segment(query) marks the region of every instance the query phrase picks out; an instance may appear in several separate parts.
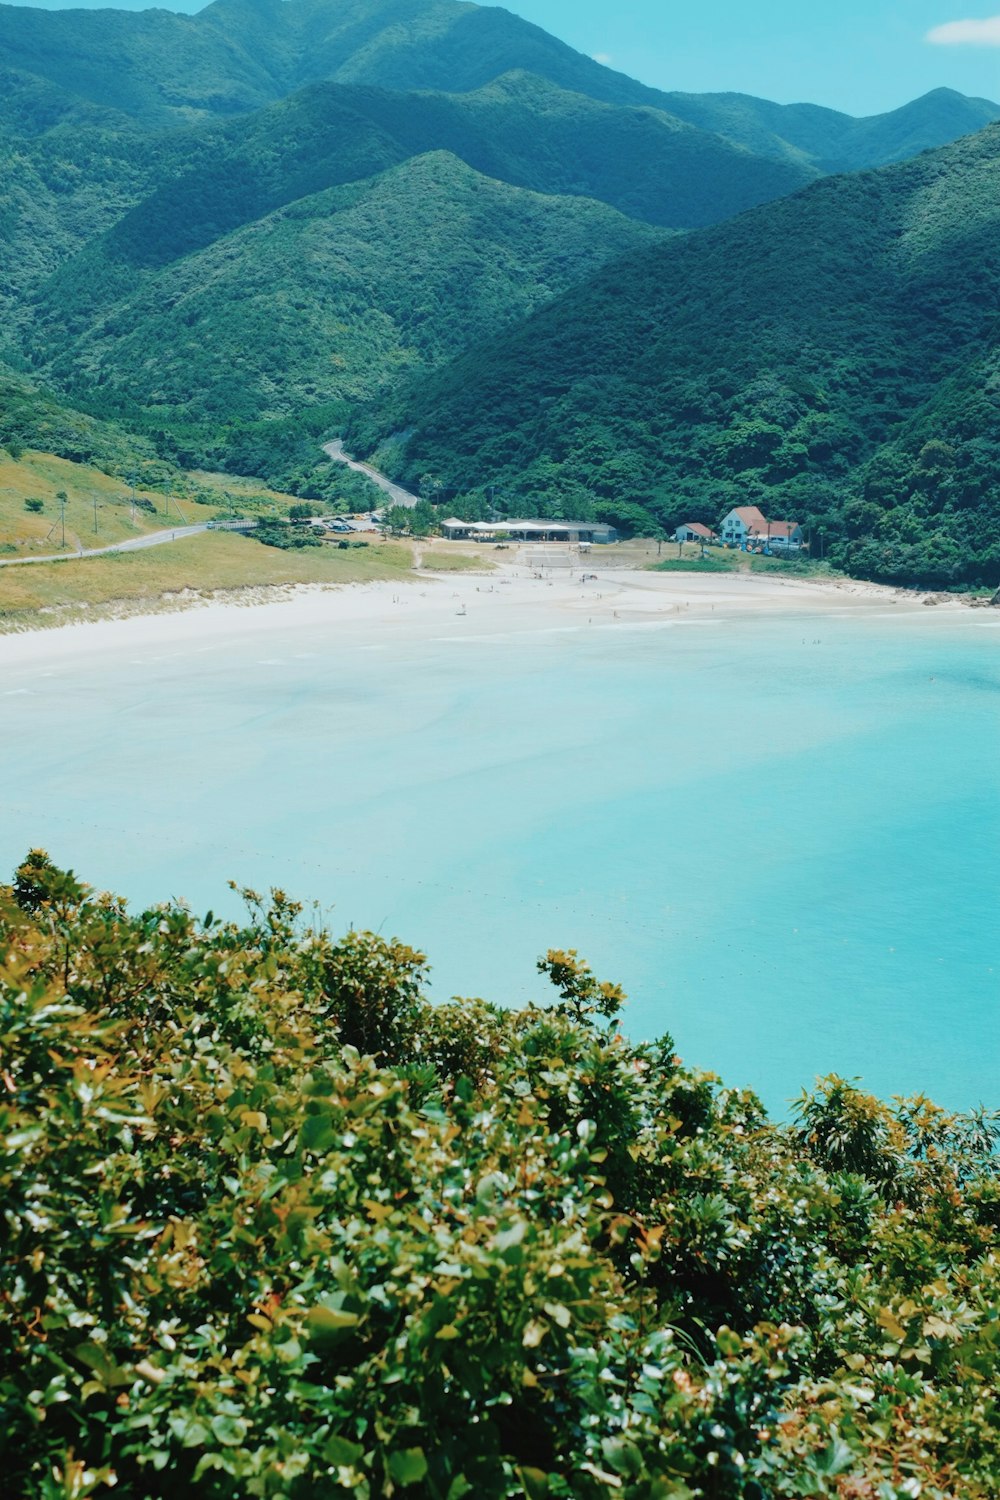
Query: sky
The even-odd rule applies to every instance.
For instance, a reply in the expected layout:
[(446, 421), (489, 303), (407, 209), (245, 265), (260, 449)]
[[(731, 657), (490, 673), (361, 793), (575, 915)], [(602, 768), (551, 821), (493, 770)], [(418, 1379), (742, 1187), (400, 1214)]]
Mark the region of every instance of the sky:
[(655, 87), (695, 92), (738, 91), (786, 103), (809, 101), (858, 114), (880, 113), (942, 86), (1000, 101), (1000, 2), (985, 0), (980, 10), (968, 0), (615, 0), (507, 0), (507, 7), (583, 51)]
[[(507, 7), (584, 52), (654, 87), (694, 92), (739, 91), (786, 103), (810, 101), (856, 114), (880, 113), (942, 86), (1000, 101), (1000, 0), (950, 0), (507, 0)], [(205, 0), (159, 0), (162, 7), (192, 12), (201, 8)], [(120, 8), (146, 9), (145, 0), (119, 0)], [(74, 0), (93, 9), (108, 0)], [(50, 8), (65, 8), (63, 0), (41, 0)]]

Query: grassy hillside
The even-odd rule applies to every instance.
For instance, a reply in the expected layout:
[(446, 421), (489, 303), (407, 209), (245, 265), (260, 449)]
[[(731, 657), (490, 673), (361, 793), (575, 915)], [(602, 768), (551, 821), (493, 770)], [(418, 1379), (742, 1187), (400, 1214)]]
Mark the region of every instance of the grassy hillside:
[[(633, 254), (535, 317), (529, 324), (352, 424), (355, 448), (369, 452), (397, 431), (408, 438), (385, 451), (404, 480), (430, 470), (461, 491), (494, 484), (573, 511), (592, 501), (600, 514), (643, 525), (642, 512), (669, 526), (687, 518), (715, 522), (732, 503), (757, 502), (771, 515), (793, 515), (810, 525), (833, 560), (880, 578), (931, 583), (1000, 581), (1000, 456), (993, 390), (973, 373), (994, 363), (996, 298), (1000, 282), (1000, 213), (994, 188), (1000, 151), (1000, 127), (905, 165), (859, 176), (827, 180), (791, 199), (750, 212), (734, 222)], [(976, 420), (970, 420), (960, 392), (976, 389)]]
[(538, 965), (555, 990), (519, 1012), (467, 1000), (428, 1004), (425, 956), (393, 938), (309, 929), (286, 894), (247, 895), (249, 914), (234, 922), (169, 904), (134, 914), (33, 851), (0, 896), (0, 1044), (3, 1056), (0, 1276), (0, 1454), (9, 1491), (25, 1500), (111, 1495), (236, 1500), (244, 1495), (482, 1497), (492, 1500), (994, 1500), (998, 1435), (997, 1117), (984, 1111), (952, 1116), (921, 1097), (885, 1105), (834, 1077), (800, 1098), (787, 1125), (769, 1122), (757, 1098), (684, 1066), (669, 1035), (638, 1045), (618, 1031), (621, 990), (596, 980), (573, 953), (551, 952)]
[[(208, 520), (217, 514), (217, 508), (200, 503), (188, 492), (182, 496), (136, 487), (84, 464), (74, 463), (48, 453), (28, 451), (15, 460), (0, 450), (0, 556), (36, 553), (75, 552), (80, 548), (102, 547), (185, 521), (191, 523)], [(11, 574), (0, 576), (0, 599)]]

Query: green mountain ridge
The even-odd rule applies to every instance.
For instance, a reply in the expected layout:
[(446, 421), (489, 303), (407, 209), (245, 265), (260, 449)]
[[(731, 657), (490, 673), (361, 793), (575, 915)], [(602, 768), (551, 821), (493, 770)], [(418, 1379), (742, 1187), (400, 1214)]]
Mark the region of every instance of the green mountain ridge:
[(758, 155), (795, 162), (823, 174), (843, 172), (891, 164), (971, 134), (1000, 118), (1000, 106), (988, 100), (969, 97), (942, 87), (887, 113), (859, 118), (812, 104), (781, 105), (741, 94), (664, 94), (664, 107), (679, 118), (734, 142)]
[[(811, 526), (823, 551), (855, 571), (895, 581), (1000, 583), (1000, 445), (996, 388), (977, 371), (997, 366), (996, 306), (1000, 287), (1000, 209), (994, 189), (1000, 154), (1000, 126), (898, 167), (825, 180), (789, 199), (750, 211), (735, 220), (637, 252), (603, 269), (586, 288), (572, 290), (517, 330), (353, 420), (347, 436), (358, 451), (370, 452), (403, 430), (408, 437), (383, 449), (396, 475), (406, 481), (430, 470), (459, 493), (493, 484), (517, 494), (516, 505), (567, 512), (591, 504), (608, 519), (670, 527), (690, 518), (714, 523), (734, 503), (757, 503), (771, 516), (793, 516)], [(961, 392), (975, 394), (974, 417)]]
[(370, 179), (306, 196), (192, 254), (162, 266), (125, 261), (116, 230), (57, 273), (36, 302), (31, 351), (49, 378), (67, 389), (96, 392), (111, 409), (136, 412), (157, 423), (221, 422), (292, 413), (308, 405), (369, 399), (408, 371), (442, 361), (527, 314), (617, 254), (655, 237), (657, 232), (593, 201), (536, 194), (483, 177), (445, 152), (410, 159)]
[(813, 105), (781, 105), (739, 94), (694, 95), (656, 90), (594, 61), (506, 9), (447, 0), (342, 0), (334, 9), (329, 0), (217, 0), (192, 17), (163, 11), (44, 11), (0, 5), (0, 63), (95, 104), (120, 110), (153, 127), (253, 111), (308, 84), (324, 80), (403, 91), (468, 92), (483, 88), (507, 72), (529, 72), (573, 93), (618, 106), (653, 108), (755, 154), (809, 171), (837, 171), (882, 164), (970, 133), (1000, 116), (1000, 106), (942, 89), (884, 115), (861, 120)]

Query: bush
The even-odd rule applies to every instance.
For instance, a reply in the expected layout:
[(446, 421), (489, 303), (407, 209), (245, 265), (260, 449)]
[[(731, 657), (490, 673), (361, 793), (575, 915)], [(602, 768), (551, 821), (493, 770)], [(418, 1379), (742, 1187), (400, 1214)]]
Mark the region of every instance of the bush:
[(550, 1497), (554, 1500), (755, 1500), (813, 1496), (990, 1500), (996, 1480), (1000, 1199), (995, 1117), (950, 1115), (919, 1099), (885, 1106), (836, 1078), (803, 1099), (792, 1126), (769, 1124), (758, 1101), (683, 1067), (669, 1040), (634, 1046), (617, 1029), (621, 990), (598, 982), (574, 953), (550, 952), (540, 966), (557, 987), (555, 1003), (506, 1012), (473, 1000), (429, 1005), (424, 955), (394, 939), (310, 929), (287, 895), (244, 892), (250, 915), (240, 924), (166, 905), (132, 915), (118, 898), (96, 893), (34, 850), (0, 896), (0, 1457), (10, 1496), (206, 1497)]

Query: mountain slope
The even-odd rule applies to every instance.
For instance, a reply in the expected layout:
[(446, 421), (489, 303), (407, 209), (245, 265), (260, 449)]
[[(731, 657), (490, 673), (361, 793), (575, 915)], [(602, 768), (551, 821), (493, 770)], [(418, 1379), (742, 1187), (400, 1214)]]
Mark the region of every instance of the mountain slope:
[(369, 397), (410, 370), (440, 362), (532, 311), (624, 250), (650, 240), (657, 233), (591, 201), (538, 195), (484, 178), (444, 152), (407, 161), (365, 182), (347, 184), (305, 197), (164, 267), (124, 260), (117, 230), (61, 270), (40, 293), (30, 346), (41, 369), (68, 389), (95, 392), (114, 409), (141, 410), (159, 421), (218, 422), (293, 411), (299, 406)]
[(1000, 205), (994, 189), (1000, 162), (1000, 125), (900, 167), (824, 181), (795, 197), (751, 211), (735, 221), (628, 255), (512, 333), (354, 422), (349, 437), (364, 452), (403, 430), (408, 440), (386, 449), (403, 479), (431, 470), (458, 490), (508, 483), (552, 506), (596, 504), (602, 515), (628, 517), (636, 503), (666, 525), (688, 518), (715, 521), (730, 504), (753, 501), (773, 515), (793, 513), (812, 524), (839, 559), (881, 577), (1000, 582), (1000, 410), (992, 385), (978, 389), (977, 422), (962, 424), (959, 389), (980, 384), (970, 373), (980, 361), (996, 362), (996, 310), (1000, 288)]
[(533, 190), (597, 198), (634, 217), (671, 228), (689, 228), (726, 218), (758, 203), (793, 192), (817, 175), (810, 169), (790, 163), (758, 159), (745, 150), (653, 108), (611, 105), (565, 89), (530, 73), (514, 71), (470, 93), (403, 93), (361, 86), (316, 85), (296, 98), (329, 101), (364, 117), (413, 154), (445, 148), (486, 174)]

